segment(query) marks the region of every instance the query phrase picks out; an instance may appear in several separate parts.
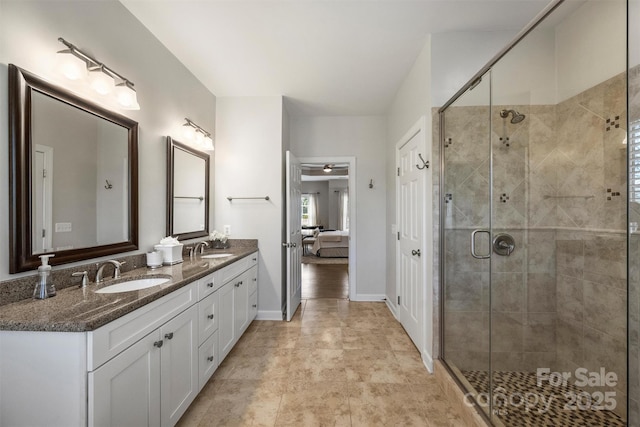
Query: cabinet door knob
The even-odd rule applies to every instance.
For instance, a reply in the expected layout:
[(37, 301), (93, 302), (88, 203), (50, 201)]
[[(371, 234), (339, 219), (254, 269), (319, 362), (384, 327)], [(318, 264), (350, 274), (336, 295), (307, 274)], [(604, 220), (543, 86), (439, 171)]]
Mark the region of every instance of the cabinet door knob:
[(208, 282), (206, 286), (212, 288), (214, 286), (213, 282)]
[(256, 280), (257, 282), (257, 278), (253, 278), (254, 283)]
[(253, 261), (257, 261), (257, 258), (252, 258)]
[(163, 346), (163, 340), (160, 340), (153, 343), (154, 347), (158, 347), (159, 348)]
[(206, 317), (209, 319), (214, 319), (214, 314), (210, 314)]
[(168, 333), (164, 335), (165, 338), (169, 340), (171, 340), (173, 337), (173, 332), (169, 333)]
[(213, 356), (209, 356), (208, 358), (207, 356), (207, 360), (210, 362), (213, 362), (214, 358)]
[(237, 283), (233, 286), (238, 287), (240, 286), (240, 283)]
[(253, 308), (257, 308), (257, 304), (253, 304), (252, 306)]

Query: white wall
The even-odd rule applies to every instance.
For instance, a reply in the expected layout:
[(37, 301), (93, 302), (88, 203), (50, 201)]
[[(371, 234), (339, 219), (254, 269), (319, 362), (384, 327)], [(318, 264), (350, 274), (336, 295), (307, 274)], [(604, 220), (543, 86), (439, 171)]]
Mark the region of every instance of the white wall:
[[(222, 230), (224, 225), (231, 225), (231, 238), (248, 239), (258, 239), (260, 253), (259, 260), (258, 317), (263, 318), (282, 319), (281, 305), (282, 299), (282, 234), (284, 203), (283, 193), (282, 152), (287, 137), (282, 127), (285, 122), (282, 96), (268, 97), (218, 97), (216, 109), (216, 149), (215, 172), (217, 185), (215, 195), (215, 229)], [(271, 200), (227, 200), (227, 196), (238, 197), (260, 197), (269, 196)]]
[[(491, 101), (493, 105), (543, 105), (556, 103), (555, 30), (544, 26), (539, 26), (511, 50), (492, 68), (491, 83)], [(481, 105), (488, 105), (486, 97)], [(465, 99), (465, 105), (469, 104), (470, 99)]]
[(563, 101), (620, 73), (626, 70), (626, 48), (617, 45), (619, 40), (626, 40), (626, 2), (622, 0), (607, 1), (597, 0), (589, 0), (556, 28), (556, 54), (558, 89), (558, 102)]
[[(374, 116), (359, 117), (353, 116), (327, 117), (313, 117), (291, 116), (291, 148), (296, 157), (325, 157), (352, 156), (356, 158), (356, 175), (357, 209), (355, 221), (357, 220), (356, 295), (350, 295), (350, 299), (362, 299), (379, 300), (383, 298), (385, 293), (385, 248), (387, 236), (385, 229), (386, 218), (385, 205), (387, 189), (385, 170), (386, 123), (384, 117)], [(372, 178), (374, 182), (374, 188), (369, 190), (369, 183)]]
[[(399, 142), (421, 117), (426, 117), (424, 131), (427, 138), (426, 146), (419, 150), (433, 163), (433, 156), (431, 152), (431, 135), (432, 59), (431, 40), (428, 39), (410, 71), (400, 87), (393, 101), (387, 117), (388, 128), (386, 166), (388, 183), (387, 206), (387, 219), (386, 234), (389, 236), (386, 249), (387, 263), (386, 297), (388, 306), (394, 311), (397, 296), (396, 287), (396, 247), (397, 243), (396, 230), (396, 147)], [(426, 247), (421, 249), (425, 255), (424, 260), (427, 264), (424, 278), (425, 288), (424, 339), (420, 351), (429, 368), (432, 369), (433, 349), (433, 309), (434, 301), (433, 274), (433, 257), (426, 256), (433, 253), (431, 249)], [(425, 204), (428, 210), (424, 212), (426, 219), (431, 219), (432, 202), (431, 197), (433, 188), (425, 188)], [(425, 243), (432, 246), (433, 238), (431, 221), (427, 221), (425, 231)], [(433, 166), (424, 173), (433, 174), (434, 170)], [(431, 179), (426, 180), (431, 184)]]
[(386, 171), (387, 183), (387, 202), (386, 209), (387, 221), (385, 232), (387, 236), (386, 257), (386, 296), (389, 301), (396, 301), (396, 236), (395, 232), (396, 216), (396, 190), (395, 186), (396, 174), (396, 145), (400, 139), (422, 115), (426, 115), (428, 126), (432, 125), (430, 119), (431, 97), (431, 69), (432, 65), (431, 52), (431, 40), (428, 38), (414, 64), (395, 96), (388, 113), (387, 120)]
[[(59, 79), (52, 68), (55, 53), (63, 47), (56, 39), (61, 36), (85, 50), (135, 83), (141, 110), (119, 112), (139, 122), (139, 218), (140, 254), (149, 249), (165, 235), (165, 220), (166, 136), (174, 134), (187, 116), (206, 129), (214, 130), (215, 97), (141, 24), (118, 1), (0, 1), (0, 98), (0, 129), (5, 129), (0, 134), (0, 187), (8, 189), (7, 74), (7, 63), (13, 63), (47, 79)], [(0, 281), (19, 276), (8, 274), (8, 191), (0, 191), (0, 255)]]
[(516, 31), (501, 31), (497, 32), (453, 32), (433, 34), (431, 38), (431, 61), (432, 67), (431, 71), (432, 83), (431, 104), (435, 107), (440, 107), (450, 98), (465, 84), (492, 58), (508, 43), (512, 40), (517, 33)]

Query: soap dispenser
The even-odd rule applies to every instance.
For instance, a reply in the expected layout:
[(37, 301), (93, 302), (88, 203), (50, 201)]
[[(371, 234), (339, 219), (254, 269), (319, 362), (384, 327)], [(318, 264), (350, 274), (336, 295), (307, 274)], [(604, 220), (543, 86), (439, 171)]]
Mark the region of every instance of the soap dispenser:
[(48, 263), (49, 258), (55, 256), (53, 253), (39, 256), (40, 260), (41, 258), (42, 265), (38, 267), (38, 276), (33, 295), (33, 299), (43, 299), (55, 296), (56, 292), (51, 275), (51, 267)]

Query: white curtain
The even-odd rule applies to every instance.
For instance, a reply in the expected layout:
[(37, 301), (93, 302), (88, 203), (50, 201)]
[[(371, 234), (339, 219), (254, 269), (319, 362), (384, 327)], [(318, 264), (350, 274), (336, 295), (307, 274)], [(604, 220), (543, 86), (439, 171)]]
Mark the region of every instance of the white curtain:
[(347, 231), (349, 230), (349, 223), (348, 200), (348, 190), (341, 190), (338, 194), (338, 227), (340, 230)]
[(308, 210), (309, 216), (309, 225), (317, 225), (318, 215), (318, 210), (317, 195), (315, 194), (310, 194), (308, 195), (309, 199), (309, 207), (308, 205), (309, 212)]

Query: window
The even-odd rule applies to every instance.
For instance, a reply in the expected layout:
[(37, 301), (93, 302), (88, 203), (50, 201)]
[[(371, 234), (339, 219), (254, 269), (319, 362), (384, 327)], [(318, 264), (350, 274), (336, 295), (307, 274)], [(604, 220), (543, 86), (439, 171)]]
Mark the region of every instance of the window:
[(302, 217), (301, 223), (304, 227), (305, 226), (313, 225), (309, 223), (309, 205), (310, 199), (308, 194), (303, 194), (301, 198), (302, 208), (301, 207)]
[(302, 214), (301, 223), (302, 226), (313, 226), (317, 225), (317, 203), (315, 194), (302, 194), (301, 201), (301, 216)]

